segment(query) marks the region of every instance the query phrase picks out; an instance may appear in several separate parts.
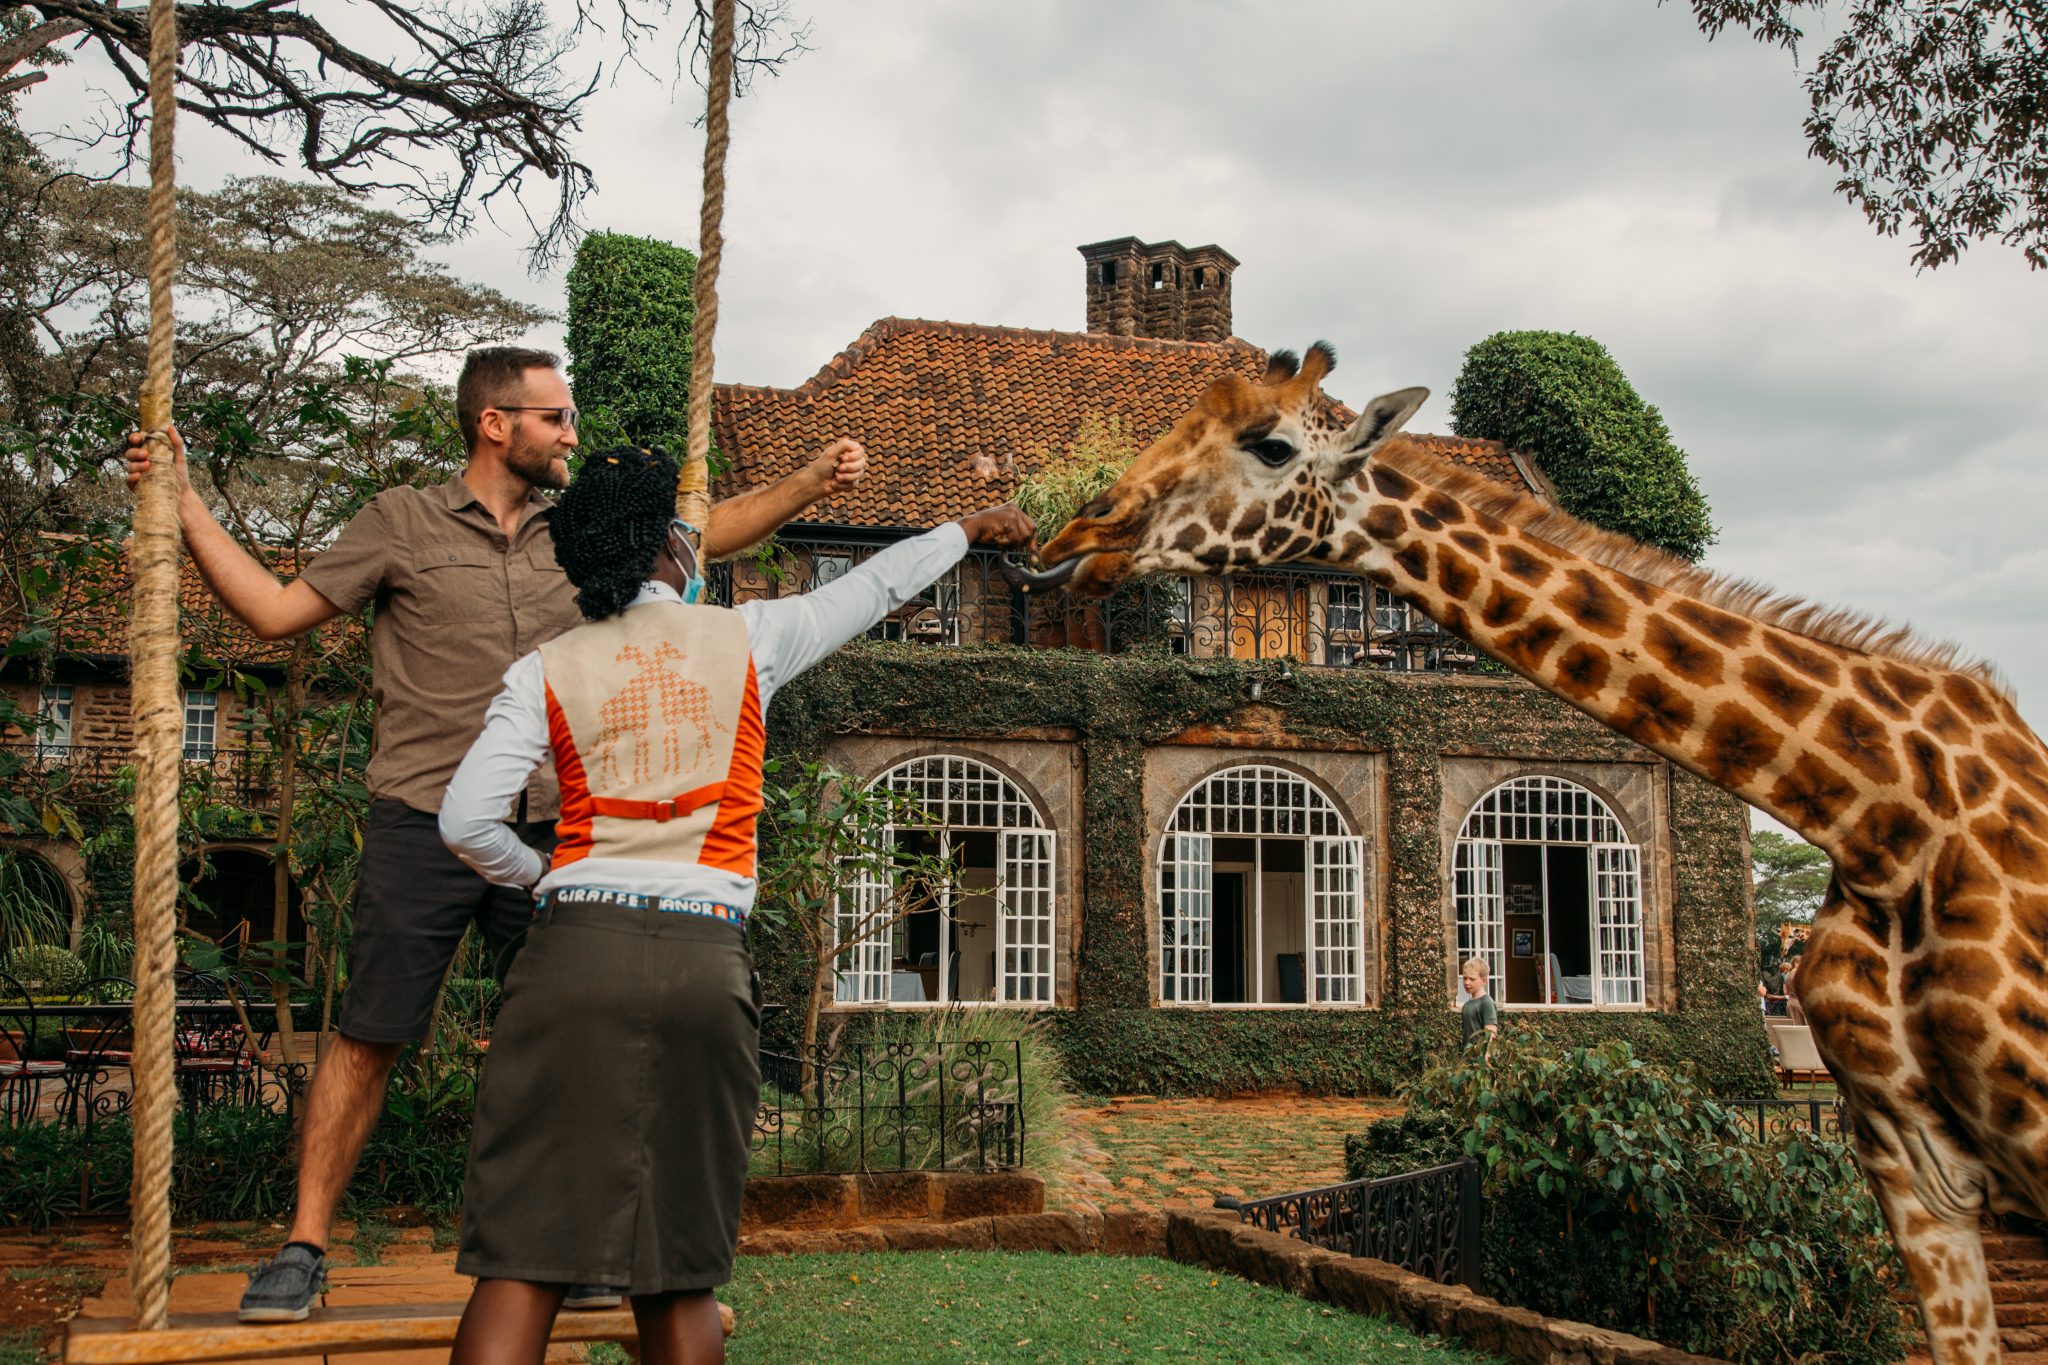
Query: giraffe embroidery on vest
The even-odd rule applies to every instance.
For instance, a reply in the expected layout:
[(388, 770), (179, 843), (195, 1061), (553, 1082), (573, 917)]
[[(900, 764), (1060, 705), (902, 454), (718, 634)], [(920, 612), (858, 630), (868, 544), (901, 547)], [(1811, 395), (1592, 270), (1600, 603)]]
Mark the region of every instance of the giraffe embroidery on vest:
[(616, 664), (634, 670), (597, 709), (601, 726), (594, 746), (603, 781), (608, 785), (639, 784), (656, 777), (678, 778), (701, 767), (704, 757), (716, 747), (713, 731), (730, 734), (714, 714), (710, 690), (673, 669), (686, 658), (677, 646), (664, 639), (650, 652), (628, 643), (615, 655)]

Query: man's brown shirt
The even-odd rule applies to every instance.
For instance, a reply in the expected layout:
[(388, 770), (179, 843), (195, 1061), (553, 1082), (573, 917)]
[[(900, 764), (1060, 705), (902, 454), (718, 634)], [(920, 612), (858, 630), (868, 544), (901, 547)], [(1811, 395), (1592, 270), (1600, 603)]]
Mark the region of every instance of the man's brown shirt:
[[(575, 591), (557, 563), (548, 524), (551, 506), (536, 490), (518, 530), (509, 538), (460, 476), (433, 488), (391, 488), (373, 498), (303, 572), (302, 579), (347, 615), (377, 606), (372, 625), (373, 693), (378, 708), (368, 781), (371, 797), (397, 800), (422, 812), (437, 813), (445, 787), (477, 735), (509, 664), (583, 620), (574, 603)], [(524, 819), (553, 819), (558, 799), (553, 768), (544, 764), (528, 787)]]

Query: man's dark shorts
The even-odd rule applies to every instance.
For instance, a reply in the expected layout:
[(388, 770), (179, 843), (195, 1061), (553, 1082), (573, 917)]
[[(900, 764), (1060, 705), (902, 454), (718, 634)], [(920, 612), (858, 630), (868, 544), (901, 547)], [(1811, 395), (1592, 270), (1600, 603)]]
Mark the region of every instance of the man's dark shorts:
[[(430, 1028), (435, 999), (446, 971), (472, 922), (479, 929), (494, 975), (501, 980), (523, 940), (532, 915), (532, 900), (525, 890), (492, 886), (466, 866), (441, 842), (436, 817), (391, 800), (374, 800), (370, 806), (355, 894), (355, 925), (348, 952), (349, 978), (337, 1026), (343, 1035), (365, 1043), (400, 1043), (425, 1037)], [(512, 829), (527, 844), (548, 854), (556, 838), (552, 821), (515, 824)]]

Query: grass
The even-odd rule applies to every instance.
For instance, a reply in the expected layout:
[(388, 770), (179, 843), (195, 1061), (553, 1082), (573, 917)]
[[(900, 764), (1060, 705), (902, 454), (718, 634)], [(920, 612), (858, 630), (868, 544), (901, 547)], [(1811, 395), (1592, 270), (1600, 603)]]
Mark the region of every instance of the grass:
[(39, 1329), (0, 1333), (0, 1365), (42, 1365), (46, 1357), (41, 1347), (42, 1333)]
[(1352, 1315), (1208, 1270), (1154, 1259), (1017, 1253), (881, 1253), (745, 1258), (720, 1296), (739, 1316), (740, 1328), (728, 1347), (732, 1365), (790, 1365), (826, 1360), (848, 1365), (963, 1365), (968, 1362), (1040, 1362), (1051, 1365), (1140, 1360), (1205, 1363), (1401, 1361), (1405, 1365), (1472, 1365), (1488, 1359), (1437, 1339), (1420, 1337), (1380, 1319)]

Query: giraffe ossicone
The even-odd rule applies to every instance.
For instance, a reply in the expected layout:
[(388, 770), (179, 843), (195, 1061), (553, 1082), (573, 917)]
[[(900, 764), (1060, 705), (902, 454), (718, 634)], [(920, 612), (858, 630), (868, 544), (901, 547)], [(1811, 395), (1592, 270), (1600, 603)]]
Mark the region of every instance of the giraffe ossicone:
[(1302, 359), (1276, 352), (1261, 382), (1226, 376), (1045, 546), (1046, 579), (1097, 596), (1142, 573), (1208, 574), (1296, 561), (1350, 571), (1391, 589), (1534, 684), (1790, 826), (1830, 855), (1836, 872), (1800, 971), (1800, 993), (1818, 1045), (1846, 1099), (1855, 1150), (1900, 1247), (1938, 1365), (1997, 1360), (2000, 1347), (1979, 1232), (1985, 1210), (2048, 1218), (2048, 752), (1990, 669), (1869, 617), (1815, 606), (1715, 574), (1580, 522), (1546, 503), (1449, 464), (1397, 433), (1428, 396), (1416, 387), (1381, 395), (1350, 419), (1320, 390), (1335, 353), (1319, 342)]

